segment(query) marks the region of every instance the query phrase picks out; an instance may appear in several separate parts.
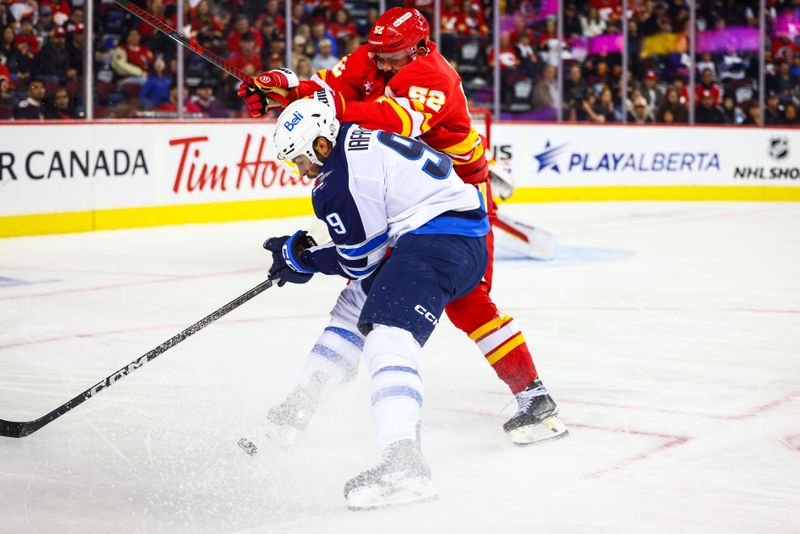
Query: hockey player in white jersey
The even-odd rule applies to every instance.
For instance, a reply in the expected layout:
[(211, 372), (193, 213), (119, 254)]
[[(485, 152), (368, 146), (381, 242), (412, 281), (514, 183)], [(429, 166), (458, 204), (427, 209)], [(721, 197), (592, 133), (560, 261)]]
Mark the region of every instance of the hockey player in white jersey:
[[(424, 393), (418, 369), (419, 353), (438, 322), (447, 303), (473, 290), (483, 275), (488, 255), (484, 238), (490, 226), (481, 196), (474, 187), (464, 184), (452, 170), (452, 160), (418, 140), (379, 130), (368, 130), (349, 123), (339, 124), (330, 108), (312, 99), (303, 99), (290, 104), (277, 120), (275, 142), (279, 159), (291, 161), (301, 174), (315, 179), (312, 198), (315, 215), (326, 224), (333, 242), (319, 245), (304, 231), (268, 240), (264, 246), (274, 254), (269, 276), (281, 284), (306, 282), (316, 273), (339, 275), (358, 282), (364, 299), (345, 308), (361, 311), (356, 319), (357, 333), (331, 325), (331, 338), (342, 340), (333, 346), (363, 345), (363, 357), (371, 378), (371, 402), (377, 425), (379, 446), (383, 449), (383, 461), (346, 482), (344, 493), (349, 507), (355, 510), (416, 503), (437, 497), (419, 445), (420, 412)], [(333, 366), (358, 364), (329, 348), (324, 351)], [(352, 292), (343, 292), (341, 298), (352, 298)]]

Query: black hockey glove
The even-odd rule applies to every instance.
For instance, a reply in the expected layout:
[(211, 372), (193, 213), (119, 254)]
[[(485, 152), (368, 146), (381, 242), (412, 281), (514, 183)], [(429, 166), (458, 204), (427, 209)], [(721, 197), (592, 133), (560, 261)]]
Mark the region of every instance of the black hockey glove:
[(304, 231), (297, 231), (295, 235), (269, 238), (263, 246), (272, 253), (273, 261), (269, 271), (269, 279), (276, 280), (279, 288), (288, 283), (302, 284), (309, 281), (315, 272), (302, 264), (299, 258), (302, 251), (316, 245), (315, 240)]

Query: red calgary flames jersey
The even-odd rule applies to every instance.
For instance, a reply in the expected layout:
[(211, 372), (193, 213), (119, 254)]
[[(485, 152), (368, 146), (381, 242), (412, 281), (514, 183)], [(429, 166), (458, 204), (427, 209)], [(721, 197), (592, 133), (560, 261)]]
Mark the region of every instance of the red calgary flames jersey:
[(412, 137), (418, 137), (434, 148), (448, 155), (454, 161), (454, 170), (467, 183), (483, 183), (489, 174), (483, 145), (479, 133), (472, 128), (466, 100), (458, 74), (437, 50), (434, 43), (428, 43), (429, 53), (400, 68), (388, 81), (369, 58), (367, 45), (360, 46), (356, 51), (342, 59), (334, 68), (318, 72), (311, 80), (301, 82), (296, 96), (307, 96), (325, 84), (344, 97), (346, 104), (339, 119), (373, 129), (380, 129)]

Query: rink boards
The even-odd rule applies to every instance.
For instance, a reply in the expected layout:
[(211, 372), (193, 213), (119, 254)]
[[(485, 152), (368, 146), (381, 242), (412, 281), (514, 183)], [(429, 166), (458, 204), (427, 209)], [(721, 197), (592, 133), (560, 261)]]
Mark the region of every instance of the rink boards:
[[(249, 121), (163, 123), (101, 122), (15, 123), (0, 127), (0, 237), (203, 222), (255, 219), (310, 214), (310, 181), (291, 175), (275, 160), (271, 140), (275, 124)], [(495, 123), (491, 133), (496, 160), (516, 178), (515, 202), (602, 201), (615, 200), (735, 200), (800, 201), (800, 129), (556, 125), (528, 123)]]

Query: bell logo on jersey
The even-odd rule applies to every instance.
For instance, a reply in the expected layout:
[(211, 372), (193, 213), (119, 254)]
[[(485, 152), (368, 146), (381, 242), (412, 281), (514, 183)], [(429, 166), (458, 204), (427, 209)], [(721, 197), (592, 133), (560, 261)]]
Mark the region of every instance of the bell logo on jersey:
[(284, 122), (283, 126), (289, 131), (291, 132), (298, 123), (303, 119), (303, 115), (298, 111), (293, 114), (292, 118), (288, 121)]
[(417, 313), (423, 316), (427, 321), (431, 322), (434, 326), (438, 325), (438, 320), (435, 315), (430, 312), (422, 306), (418, 304), (414, 309)]

